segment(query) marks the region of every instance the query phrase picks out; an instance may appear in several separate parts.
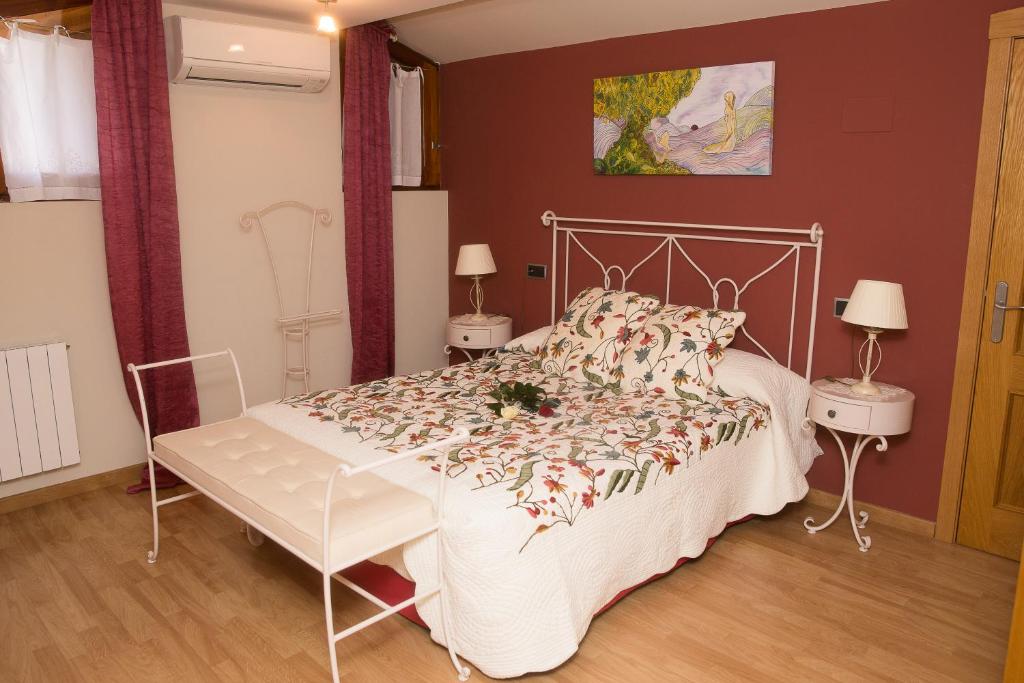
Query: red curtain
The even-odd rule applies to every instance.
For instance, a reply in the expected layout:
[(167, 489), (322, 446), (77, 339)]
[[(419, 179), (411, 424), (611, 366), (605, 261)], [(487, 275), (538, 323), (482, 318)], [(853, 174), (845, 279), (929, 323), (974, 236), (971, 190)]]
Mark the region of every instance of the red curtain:
[(350, 28), (346, 36), (343, 127), (343, 177), (347, 278), (353, 352), (352, 383), (362, 383), (394, 374), (395, 342), (393, 250), (389, 109), (390, 61), (388, 46), (391, 30), (386, 24), (379, 23)]
[[(138, 417), (140, 413), (134, 381), (124, 366), (190, 355), (184, 314), (176, 194), (171, 133), (164, 33), (160, 0), (95, 0), (92, 11), (92, 29), (102, 203), (109, 288), (114, 327), (126, 390)], [(198, 405), (192, 367), (186, 364), (144, 372), (143, 384), (153, 435), (198, 426)], [(157, 486), (172, 486), (180, 482), (175, 476), (159, 467), (157, 475)], [(148, 468), (143, 468), (143, 484), (131, 488), (130, 493), (148, 486)]]

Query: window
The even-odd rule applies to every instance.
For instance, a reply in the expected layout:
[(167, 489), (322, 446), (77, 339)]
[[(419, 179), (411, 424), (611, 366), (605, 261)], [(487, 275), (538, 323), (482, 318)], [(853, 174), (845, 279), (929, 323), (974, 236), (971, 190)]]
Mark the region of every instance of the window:
[(392, 178), (392, 187), (416, 188), (422, 185), (423, 165), (423, 131), (422, 100), (424, 79), (422, 67), (408, 68), (392, 62), (389, 99), (390, 143)]
[(395, 64), (408, 69), (419, 69), (422, 75), (422, 95), (421, 99), (422, 117), (422, 182), (420, 187), (396, 187), (396, 189), (439, 189), (441, 185), (440, 126), (439, 112), (440, 98), (440, 66), (416, 51), (398, 42), (391, 42), (389, 46), (392, 59)]
[[(0, 198), (16, 201), (30, 201), (54, 199), (99, 199), (99, 179), (91, 45), (88, 32), (91, 16), (90, 7), (18, 15), (20, 20), (35, 20), (35, 24), (10, 22), (0, 25), (0, 187)], [(20, 8), (45, 9), (56, 2), (13, 2)]]
[[(421, 184), (415, 187), (394, 185), (392, 190), (436, 190), (441, 188), (440, 119), (439, 115), (440, 103), (440, 66), (420, 53), (398, 42), (389, 42), (389, 50), (393, 63), (408, 70), (420, 69), (422, 77), (421, 106), (422, 125)], [(341, 83), (342, 97), (344, 92), (344, 67), (345, 37), (344, 32), (340, 35)]]

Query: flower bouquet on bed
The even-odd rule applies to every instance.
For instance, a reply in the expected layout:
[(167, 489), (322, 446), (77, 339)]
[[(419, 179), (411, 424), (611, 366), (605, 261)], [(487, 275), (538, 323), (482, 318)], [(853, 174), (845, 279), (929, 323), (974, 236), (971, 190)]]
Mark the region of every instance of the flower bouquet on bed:
[(545, 391), (535, 384), (518, 382), (504, 382), (488, 394), (494, 401), (486, 404), (498, 417), (507, 420), (512, 420), (524, 412), (535, 413), (545, 417), (550, 417), (555, 414), (554, 410), (560, 405), (560, 400), (556, 398), (548, 398)]

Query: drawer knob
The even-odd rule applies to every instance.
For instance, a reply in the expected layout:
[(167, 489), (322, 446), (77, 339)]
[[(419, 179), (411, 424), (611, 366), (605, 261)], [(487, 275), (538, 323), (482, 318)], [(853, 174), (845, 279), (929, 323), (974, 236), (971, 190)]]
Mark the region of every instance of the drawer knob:
[(464, 335), (462, 340), (467, 342), (469, 341), (469, 337), (468, 335)]
[(832, 409), (831, 409), (827, 411), (827, 413), (828, 417), (833, 419), (835, 418), (837, 414), (836, 410)]

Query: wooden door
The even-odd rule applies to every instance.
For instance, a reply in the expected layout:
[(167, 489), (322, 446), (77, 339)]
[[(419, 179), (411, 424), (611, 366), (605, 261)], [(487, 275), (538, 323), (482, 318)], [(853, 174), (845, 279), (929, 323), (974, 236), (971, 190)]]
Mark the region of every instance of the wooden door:
[[(1024, 306), (1024, 38), (1016, 38), (1010, 46), (1002, 140), (985, 296), (985, 311), (980, 333), (964, 482), (957, 536), (959, 543), (1013, 559), (1019, 558), (1024, 537), (1024, 310), (1000, 310), (996, 309), (997, 295), (1011, 306)], [(1003, 321), (1001, 335), (996, 329), (1000, 317)]]

